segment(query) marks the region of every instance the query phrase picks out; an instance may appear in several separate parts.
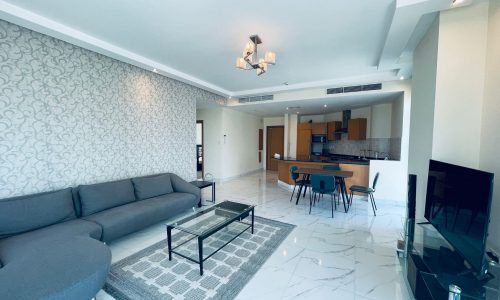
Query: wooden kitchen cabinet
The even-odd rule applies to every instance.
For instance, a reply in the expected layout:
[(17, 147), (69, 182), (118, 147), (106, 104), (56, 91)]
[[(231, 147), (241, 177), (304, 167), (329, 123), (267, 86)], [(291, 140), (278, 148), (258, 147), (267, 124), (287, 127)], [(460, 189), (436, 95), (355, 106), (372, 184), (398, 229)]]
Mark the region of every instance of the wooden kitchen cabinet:
[(334, 122), (328, 122), (327, 125), (327, 137), (328, 141), (332, 141), (341, 140), (341, 133), (336, 133), (334, 132), (342, 127), (342, 122), (336, 121), (332, 121)]
[(315, 135), (327, 135), (327, 123), (311, 123), (312, 134)]
[(365, 118), (359, 118), (355, 119), (350, 119), (348, 122), (348, 140), (366, 140), (367, 128), (367, 119)]
[(297, 126), (297, 130), (311, 130), (312, 128), (312, 123), (298, 123)]
[(311, 155), (311, 141), (312, 131), (309, 126), (309, 129), (305, 126), (301, 128), (301, 127), (298, 126), (297, 131), (297, 142), (296, 155), (297, 159), (302, 160), (309, 159), (310, 153)]

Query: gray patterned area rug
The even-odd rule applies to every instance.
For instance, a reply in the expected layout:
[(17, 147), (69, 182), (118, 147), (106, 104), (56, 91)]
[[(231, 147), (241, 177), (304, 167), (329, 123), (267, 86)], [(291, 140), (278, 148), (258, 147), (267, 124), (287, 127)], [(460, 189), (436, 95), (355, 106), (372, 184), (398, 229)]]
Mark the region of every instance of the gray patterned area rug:
[[(255, 216), (254, 234), (252, 236), (249, 229), (204, 262), (204, 276), (199, 276), (199, 265), (172, 253), (172, 261), (168, 261), (168, 252), (166, 239), (121, 260), (112, 265), (104, 290), (116, 299), (229, 299), (234, 299), (244, 286), (278, 247), (293, 229), (295, 225), (280, 222)], [(228, 228), (220, 231), (204, 241), (204, 253), (221, 246), (225, 240), (238, 230), (238, 223), (234, 223)], [(182, 248), (189, 257), (197, 257), (198, 251), (196, 239)], [(173, 242), (181, 243), (186, 237), (184, 233), (178, 232), (173, 235)]]

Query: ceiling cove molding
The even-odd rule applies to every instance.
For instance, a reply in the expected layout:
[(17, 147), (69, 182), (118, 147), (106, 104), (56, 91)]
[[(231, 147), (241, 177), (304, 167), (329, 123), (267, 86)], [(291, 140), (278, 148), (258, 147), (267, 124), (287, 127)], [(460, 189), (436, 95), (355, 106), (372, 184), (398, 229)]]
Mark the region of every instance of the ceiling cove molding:
[(232, 96), (231, 92), (220, 87), (165, 65), (99, 39), (87, 34), (24, 9), (1, 0), (0, 1), (0, 18), (7, 21), (70, 43), (83, 48), (96, 52), (150, 71), (157, 69), (157, 73), (203, 89), (225, 97)]
[[(420, 37), (424, 35), (430, 25), (418, 26), (422, 19), (427, 15), (461, 6), (466, 6), (471, 4), (472, 0), (465, 0), (459, 5), (452, 6), (453, 0), (396, 0), (396, 5), (394, 14), (390, 28), (381, 54), (377, 64), (378, 69), (382, 70), (400, 68), (406, 69), (408, 63), (400, 63), (401, 55), (409, 55), (411, 56), (416, 45), (415, 43), (411, 44), (412, 37), (416, 35)], [(410, 76), (407, 72), (402, 73), (402, 75)], [(412, 45), (408, 50), (409, 43)]]

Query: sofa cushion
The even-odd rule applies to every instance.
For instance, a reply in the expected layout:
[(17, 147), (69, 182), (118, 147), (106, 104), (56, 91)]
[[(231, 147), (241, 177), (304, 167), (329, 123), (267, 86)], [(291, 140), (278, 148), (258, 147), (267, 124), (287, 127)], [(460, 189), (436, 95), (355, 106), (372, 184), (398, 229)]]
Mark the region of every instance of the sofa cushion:
[(78, 187), (79, 195), (81, 206), (81, 215), (86, 216), (111, 208), (126, 204), (135, 201), (134, 189), (130, 179), (89, 185), (82, 185)]
[(21, 234), (0, 240), (0, 259), (4, 265), (18, 258), (29, 255), (31, 248), (36, 248), (39, 241), (49, 239), (53, 237), (65, 237), (70, 238), (74, 236), (83, 236), (92, 238), (98, 240), (100, 240), (102, 233), (102, 229), (100, 225), (94, 222), (80, 219), (76, 219), (65, 222), (56, 224), (40, 229)]
[(111, 253), (108, 247), (102, 243), (88, 237), (76, 236), (58, 236), (37, 240), (36, 247), (28, 247), (19, 244), (19, 249), (28, 251), (24, 256), (4, 264), (4, 267), (0, 269), (0, 299), (83, 299), (92, 299), (104, 285), (111, 264)]
[(62, 222), (76, 218), (72, 197), (71, 188), (61, 190), (4, 199), (0, 200), (0, 238), (3, 238)]
[(186, 193), (174, 193), (169, 194), (131, 203), (110, 209), (88, 216), (84, 217), (84, 219), (95, 222), (101, 225), (103, 230), (103, 235), (102, 240), (108, 242), (128, 234), (142, 229), (173, 216), (196, 205), (198, 200), (194, 195)]
[(168, 194), (173, 192), (173, 190), (169, 174), (159, 174), (161, 175), (156, 175), (134, 178), (132, 180), (134, 186), (135, 194), (138, 200), (141, 200), (158, 196)]

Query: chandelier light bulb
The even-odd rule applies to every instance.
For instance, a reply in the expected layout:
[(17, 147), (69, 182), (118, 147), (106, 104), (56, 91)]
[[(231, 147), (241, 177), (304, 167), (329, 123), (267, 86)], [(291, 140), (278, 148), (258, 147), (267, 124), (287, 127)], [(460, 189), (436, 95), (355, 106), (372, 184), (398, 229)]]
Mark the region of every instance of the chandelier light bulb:
[(247, 56), (253, 54), (254, 50), (254, 44), (252, 42), (248, 42), (245, 47), (244, 52), (244, 56)]
[(238, 57), (236, 61), (236, 67), (240, 69), (246, 69), (246, 62), (242, 57)]
[(265, 61), (269, 64), (275, 64), (276, 60), (276, 53), (271, 51), (267, 51), (265, 55)]

